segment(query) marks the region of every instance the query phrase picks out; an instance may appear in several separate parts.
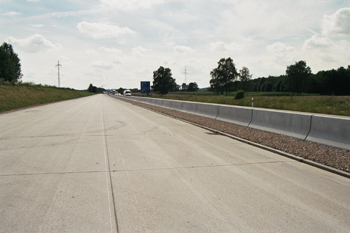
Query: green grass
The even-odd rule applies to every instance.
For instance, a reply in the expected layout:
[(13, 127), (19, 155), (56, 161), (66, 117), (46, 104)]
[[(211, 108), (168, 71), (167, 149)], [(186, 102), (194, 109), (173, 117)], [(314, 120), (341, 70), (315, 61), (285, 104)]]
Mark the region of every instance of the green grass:
[[(184, 95), (189, 96), (187, 95), (200, 96), (212, 96), (216, 94), (214, 92), (206, 91), (188, 92), (178, 91), (176, 92), (171, 92), (170, 95), (180, 95), (178, 96)], [(290, 96), (290, 93), (284, 92), (246, 92), (246, 95), (247, 97), (252, 96)], [(316, 96), (319, 94), (316, 94), (302, 93), (302, 96)], [(227, 96), (234, 96), (235, 94), (235, 92), (229, 92)], [(223, 95), (226, 96), (226, 94)]]
[(0, 112), (14, 109), (24, 107), (41, 104), (48, 103), (65, 100), (77, 98), (91, 95), (92, 94), (86, 91), (78, 91), (76, 90), (59, 88), (38, 86), (18, 86), (4, 85), (0, 85)]
[(257, 92), (246, 93), (246, 97), (236, 101), (233, 96), (220, 96), (212, 94), (208, 96), (209, 91), (206, 95), (191, 92), (193, 93), (182, 94), (174, 93), (165, 96), (166, 99), (173, 99), (187, 101), (232, 105), (245, 106), (252, 106), (252, 97), (254, 100), (254, 107), (274, 109), (295, 111), (315, 113), (338, 115), (346, 116), (350, 116), (350, 97), (348, 96), (339, 97), (323, 96), (310, 95), (304, 96), (291, 96), (287, 93), (255, 93)]

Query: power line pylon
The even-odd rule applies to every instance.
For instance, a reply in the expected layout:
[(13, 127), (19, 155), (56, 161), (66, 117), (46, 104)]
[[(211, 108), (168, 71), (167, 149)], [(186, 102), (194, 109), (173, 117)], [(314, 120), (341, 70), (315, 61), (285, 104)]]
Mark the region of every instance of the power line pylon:
[(59, 60), (57, 65), (56, 65), (58, 68), (58, 87), (60, 87), (60, 66), (61, 66), (63, 65), (59, 64)]
[(185, 69), (183, 73), (184, 75), (185, 73), (185, 84), (187, 84), (187, 74), (188, 74), (186, 66), (185, 65)]

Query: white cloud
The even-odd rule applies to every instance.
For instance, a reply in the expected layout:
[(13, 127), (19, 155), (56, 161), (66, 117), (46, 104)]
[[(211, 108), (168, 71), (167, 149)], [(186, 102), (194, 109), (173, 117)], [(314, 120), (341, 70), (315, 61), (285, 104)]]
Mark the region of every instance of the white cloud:
[(189, 13), (184, 11), (179, 11), (181, 12), (169, 12), (171, 13), (167, 14), (167, 18), (168, 18), (175, 21), (180, 22), (185, 22), (198, 20), (198, 17), (196, 15), (192, 14)]
[(176, 54), (183, 55), (187, 55), (193, 52), (193, 49), (187, 46), (176, 46), (174, 47), (174, 51)]
[(13, 11), (11, 12), (7, 12), (2, 14), (2, 15), (7, 16), (11, 16), (11, 17), (20, 15), (23, 13), (19, 12), (15, 12)]
[(40, 2), (40, 0), (25, 0), (28, 2)]
[(350, 7), (348, 8), (344, 8), (340, 9), (334, 14), (330, 16), (324, 16), (323, 21), (323, 29), (322, 33), (327, 36), (339, 36), (350, 35)]
[(64, 56), (60, 56), (60, 61), (63, 61), (64, 64), (74, 64), (74, 62), (69, 58)]
[(59, 12), (54, 12), (50, 14), (53, 16), (59, 18), (63, 17), (76, 16), (80, 16), (96, 14), (100, 13), (101, 9), (95, 9), (91, 10), (85, 10), (75, 11)]
[(288, 46), (285, 44), (281, 42), (277, 42), (275, 43), (267, 46), (267, 51), (273, 54), (275, 62), (282, 62), (283, 64), (287, 62), (292, 62), (295, 58), (296, 54), (297, 54), (293, 46)]
[(114, 65), (112, 63), (105, 61), (96, 61), (91, 64), (94, 68), (105, 70), (110, 70), (114, 68)]
[(109, 23), (100, 23), (102, 22), (96, 23), (89, 23), (85, 21), (83, 21), (77, 25), (79, 32), (89, 35), (95, 39), (111, 38), (115, 38), (122, 37), (128, 35), (134, 35), (137, 33), (126, 27), (120, 27), (116, 25)]
[(316, 35), (314, 35), (309, 39), (305, 40), (304, 44), (303, 45), (303, 49), (325, 49), (329, 48), (333, 45), (333, 41), (331, 39), (323, 37), (320, 37)]
[(35, 34), (35, 35), (28, 37), (24, 39), (17, 39), (13, 37), (9, 37), (5, 40), (9, 43), (14, 45), (14, 47), (17, 47), (22, 50), (28, 52), (33, 53), (41, 51), (43, 51), (51, 49), (58, 49), (62, 46), (53, 44), (53, 43), (42, 36), (43, 35)]
[(118, 49), (114, 48), (100, 47), (98, 50), (102, 52), (113, 54), (118, 54), (122, 53), (122, 51)]
[(294, 52), (294, 48), (290, 46), (288, 46), (281, 42), (278, 42), (271, 45), (268, 45), (267, 48), (268, 51), (271, 52), (278, 54), (283, 55), (287, 54), (291, 52)]
[(93, 49), (85, 49), (85, 51), (84, 51), (86, 55), (88, 55), (95, 56), (100, 54), (95, 50)]
[(164, 22), (153, 20), (152, 19), (149, 23), (150, 26), (155, 28), (158, 29), (167, 31), (171, 31), (176, 30), (174, 27)]
[(223, 42), (219, 41), (218, 42), (212, 43), (208, 46), (210, 46), (210, 50), (214, 51), (223, 52), (227, 52), (240, 50), (240, 46), (236, 43), (232, 42), (234, 43), (227, 44)]
[(116, 58), (114, 59), (113, 59), (112, 63), (115, 65), (119, 65), (123, 63), (118, 59)]
[(148, 9), (156, 5), (162, 4), (166, 0), (141, 0), (143, 1), (135, 0), (100, 0), (102, 4), (103, 5), (109, 7), (116, 8), (117, 10), (126, 11), (133, 11), (141, 9)]
[(303, 47), (302, 53), (306, 60), (311, 66), (317, 68), (314, 70), (324, 70), (329, 69), (336, 68), (340, 66), (346, 66), (349, 64), (350, 56), (348, 51), (350, 51), (350, 43), (345, 40), (334, 41), (328, 38), (316, 36), (314, 36), (309, 39), (305, 40)]
[(146, 56), (143, 54), (151, 50), (149, 50), (140, 46), (133, 48), (132, 51), (133, 54), (143, 57)]
[(41, 28), (45, 26), (46, 25), (40, 24), (35, 24), (31, 25), (32, 27), (37, 28)]

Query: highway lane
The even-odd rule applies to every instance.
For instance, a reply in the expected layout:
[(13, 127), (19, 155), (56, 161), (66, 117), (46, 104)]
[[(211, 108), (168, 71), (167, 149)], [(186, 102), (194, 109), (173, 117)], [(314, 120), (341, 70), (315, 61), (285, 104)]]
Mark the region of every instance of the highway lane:
[(317, 232), (348, 232), (350, 228), (350, 183), (348, 179), (242, 143), (189, 124), (132, 105), (104, 95), (89, 97), (37, 107), (0, 115), (0, 232)]

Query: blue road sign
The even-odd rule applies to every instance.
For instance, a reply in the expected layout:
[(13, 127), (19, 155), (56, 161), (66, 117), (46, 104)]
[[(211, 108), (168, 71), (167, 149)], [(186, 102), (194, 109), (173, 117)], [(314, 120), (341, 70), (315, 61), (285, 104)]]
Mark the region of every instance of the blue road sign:
[(144, 94), (149, 94), (150, 92), (150, 81), (141, 81), (141, 93)]

